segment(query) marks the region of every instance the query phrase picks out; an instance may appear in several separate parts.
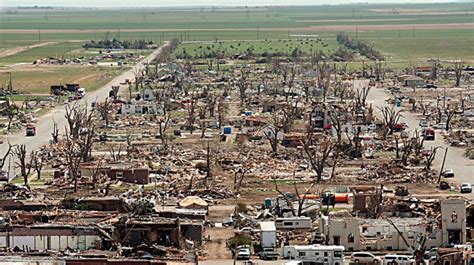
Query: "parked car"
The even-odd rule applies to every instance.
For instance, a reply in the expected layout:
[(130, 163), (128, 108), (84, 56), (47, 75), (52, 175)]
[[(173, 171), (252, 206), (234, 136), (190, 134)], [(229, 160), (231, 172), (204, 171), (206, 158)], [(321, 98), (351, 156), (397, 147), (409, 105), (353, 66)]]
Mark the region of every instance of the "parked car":
[(460, 192), (463, 193), (471, 193), (472, 191), (472, 185), (469, 183), (463, 183), (461, 186)]
[(368, 129), (372, 131), (376, 130), (377, 127), (376, 124), (370, 124), (369, 126), (368, 124)]
[(427, 128), (428, 126), (428, 122), (425, 120), (423, 120), (419, 122), (419, 126), (422, 128)]
[(424, 259), (429, 260), (436, 260), (438, 257), (439, 256), (437, 251), (439, 250), (437, 248), (433, 248), (427, 251), (425, 251), (424, 256), (423, 254)]
[(260, 254), (260, 258), (263, 260), (277, 260), (279, 256), (279, 253), (277, 252), (272, 248), (263, 248), (262, 252)]
[(435, 130), (431, 128), (427, 128), (422, 131), (422, 134), (425, 140), (429, 141), (430, 140), (435, 140)]
[(443, 172), (442, 176), (443, 174), (443, 177), (448, 178), (453, 178), (455, 176), (454, 171), (453, 169), (447, 169)]
[(384, 265), (409, 265), (414, 264), (415, 260), (411, 257), (406, 255), (388, 254), (389, 255), (385, 255), (384, 260)]
[(351, 256), (351, 262), (367, 264), (382, 264), (382, 262), (381, 258), (377, 257), (376, 256), (369, 252), (354, 252)]
[(250, 258), (250, 252), (249, 248), (245, 247), (244, 247), (237, 249), (236, 255), (236, 259), (239, 260), (249, 260)]
[(439, 123), (437, 124), (436, 124), (432, 127), (435, 129), (446, 129), (446, 123)]

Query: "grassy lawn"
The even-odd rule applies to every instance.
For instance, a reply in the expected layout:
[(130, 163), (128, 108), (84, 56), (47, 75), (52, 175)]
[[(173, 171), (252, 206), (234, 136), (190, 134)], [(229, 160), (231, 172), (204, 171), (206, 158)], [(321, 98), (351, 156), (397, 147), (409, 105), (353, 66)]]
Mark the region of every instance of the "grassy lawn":
[[(95, 90), (107, 83), (127, 68), (94, 67), (90, 66), (86, 67), (80, 66), (73, 66), (69, 67), (47, 67), (24, 69), (12, 73), (13, 85), (15, 90), (28, 94), (50, 94), (50, 86), (55, 84), (78, 83), (82, 86), (85, 87), (88, 92)], [(8, 80), (8, 75), (2, 73), (3, 70), (0, 70), (0, 86), (6, 87)]]

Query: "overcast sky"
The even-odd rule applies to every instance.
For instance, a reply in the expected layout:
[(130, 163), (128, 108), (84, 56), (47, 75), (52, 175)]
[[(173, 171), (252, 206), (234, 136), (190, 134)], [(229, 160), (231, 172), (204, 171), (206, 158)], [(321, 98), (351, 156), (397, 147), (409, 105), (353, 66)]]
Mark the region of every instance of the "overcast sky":
[[(251, 6), (274, 5), (306, 5), (329, 4), (337, 4), (358, 3), (362, 2), (367, 3), (409, 3), (450, 2), (454, 2), (457, 0), (357, 0), (275, 0), (170, 0), (89, 0), (0, 0), (0, 6), (4, 7), (9, 6), (16, 6), (20, 5), (24, 6), (37, 5), (58, 6), (91, 7), (125, 7), (164, 6), (201, 6), (205, 5), (212, 6), (242, 6), (246, 5)], [(463, 2), (472, 2), (472, 0), (460, 0)]]

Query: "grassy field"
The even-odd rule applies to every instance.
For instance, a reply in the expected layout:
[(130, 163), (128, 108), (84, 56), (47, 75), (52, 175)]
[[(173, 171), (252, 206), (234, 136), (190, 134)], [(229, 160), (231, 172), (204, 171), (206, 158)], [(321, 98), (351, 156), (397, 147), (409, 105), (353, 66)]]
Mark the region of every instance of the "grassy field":
[(205, 58), (213, 52), (227, 56), (249, 52), (259, 56), (264, 56), (265, 53), (283, 53), (290, 55), (296, 49), (308, 55), (320, 51), (329, 52), (334, 50), (339, 46), (334, 38), (323, 39), (317, 38), (302, 38), (298, 39), (261, 40), (249, 41), (233, 41), (211, 42), (189, 43), (183, 44), (173, 53), (178, 57)]
[[(0, 64), (23, 61), (30, 61), (36, 56), (50, 53), (51, 56), (68, 54), (81, 44), (74, 42), (65, 45), (64, 41), (75, 41), (98, 40), (106, 37), (127, 40), (147, 39), (158, 43), (175, 37), (188, 42), (199, 41), (207, 41), (208, 43), (185, 44), (178, 52), (186, 52), (195, 55), (214, 49), (226, 53), (240, 52), (249, 48), (259, 53), (268, 50), (285, 51), (296, 48), (306, 51), (312, 49), (336, 49), (337, 45), (334, 40), (337, 33), (341, 31), (349, 32), (355, 38), (366, 40), (387, 55), (392, 62), (411, 60), (420, 60), (437, 57), (443, 59), (465, 58), (474, 61), (472, 46), (474, 35), (474, 3), (426, 4), (371, 4), (320, 6), (211, 8), (157, 8), (135, 9), (63, 9), (47, 10), (19, 9), (16, 14), (1, 14), (0, 19), (1, 26), (0, 43), (0, 50), (20, 45), (49, 41), (60, 43), (31, 50), (10, 58), (0, 59)], [(321, 38), (327, 46), (311, 43), (299, 43), (294, 40), (289, 43), (279, 43), (279, 39), (303, 39), (308, 37)], [(226, 41), (217, 47), (212, 48), (213, 42)], [(367, 29), (367, 25), (379, 27)], [(436, 28), (440, 24), (446, 28)], [(241, 42), (238, 47), (232, 44)], [(266, 39), (271, 42), (261, 42)]]
[[(46, 67), (21, 69), (20, 71), (14, 71), (12, 74), (13, 86), (15, 90), (28, 94), (49, 94), (51, 85), (58, 84), (77, 83), (86, 88), (86, 91), (92, 91), (97, 89), (107, 83), (125, 69), (121, 69), (105, 67), (86, 67), (79, 66), (75, 67)], [(0, 69), (0, 86), (6, 87), (8, 80), (8, 75), (4, 74)]]
[[(0, 19), (3, 29), (120, 29), (183, 29), (222, 28), (254, 28), (258, 27), (281, 28), (290, 28), (315, 25), (328, 25), (347, 24), (347, 21), (333, 21), (337, 20), (356, 20), (362, 24), (401, 24), (413, 23), (417, 24), (432, 23), (463, 23), (472, 22), (473, 16), (473, 3), (451, 3), (447, 4), (412, 5), (384, 4), (329, 6), (283, 7), (215, 8), (152, 8), (125, 10), (117, 9), (113, 10), (93, 9), (18, 10), (16, 14), (4, 14)], [(446, 12), (439, 16), (438, 12)], [(384, 20), (382, 21), (367, 21), (369, 20)]]

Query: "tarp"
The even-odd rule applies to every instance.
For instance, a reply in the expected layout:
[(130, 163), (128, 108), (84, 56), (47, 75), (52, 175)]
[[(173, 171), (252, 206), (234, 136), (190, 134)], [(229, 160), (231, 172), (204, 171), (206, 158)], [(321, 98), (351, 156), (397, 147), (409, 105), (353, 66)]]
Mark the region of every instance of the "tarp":
[(208, 203), (199, 197), (197, 196), (188, 196), (179, 202), (179, 206), (184, 208), (193, 207), (208, 207)]

